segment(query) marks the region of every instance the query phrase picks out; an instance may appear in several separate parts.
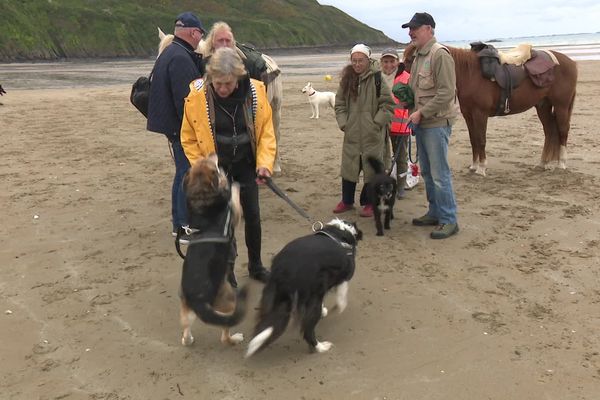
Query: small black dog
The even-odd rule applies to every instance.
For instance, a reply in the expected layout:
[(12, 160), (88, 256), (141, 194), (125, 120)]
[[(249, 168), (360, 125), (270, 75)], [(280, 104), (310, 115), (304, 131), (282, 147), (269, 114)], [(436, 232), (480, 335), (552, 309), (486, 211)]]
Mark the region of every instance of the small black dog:
[(323, 305), (324, 296), (332, 288), (336, 287), (336, 306), (340, 313), (346, 308), (347, 302), (348, 281), (352, 278), (355, 268), (355, 251), (357, 243), (362, 237), (362, 233), (354, 224), (335, 218), (313, 234), (298, 238), (286, 245), (273, 259), (270, 277), (263, 290), (257, 324), (255, 328), (254, 338), (250, 341), (246, 355), (248, 357), (262, 349), (282, 335), (288, 324), (292, 312), (294, 310), (300, 323), (304, 338), (311, 348), (319, 353), (328, 351), (333, 345), (329, 342), (320, 342), (316, 340), (315, 328), (320, 319), (329, 313)]
[[(383, 236), (383, 228), (390, 229), (390, 220), (394, 218), (393, 213), (393, 209), (396, 197), (397, 183), (395, 179), (387, 174), (384, 169), (383, 163), (374, 157), (368, 157), (367, 160), (374, 170), (376, 174), (369, 184), (369, 198), (373, 207), (377, 236)], [(382, 212), (385, 214), (383, 227), (381, 217)]]

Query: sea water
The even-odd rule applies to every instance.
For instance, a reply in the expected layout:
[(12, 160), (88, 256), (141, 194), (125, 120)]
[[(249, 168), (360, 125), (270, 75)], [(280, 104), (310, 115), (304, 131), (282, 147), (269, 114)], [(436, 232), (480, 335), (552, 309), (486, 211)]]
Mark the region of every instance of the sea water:
[[(503, 50), (513, 48), (520, 44), (530, 44), (537, 48), (543, 48), (556, 50), (561, 52), (575, 60), (600, 60), (600, 32), (595, 33), (565, 34), (539, 36), (517, 37), (480, 40), (484, 42), (492, 44), (497, 48)], [(463, 48), (470, 48), (469, 43), (477, 40), (469, 41), (448, 41), (443, 43), (449, 46)]]

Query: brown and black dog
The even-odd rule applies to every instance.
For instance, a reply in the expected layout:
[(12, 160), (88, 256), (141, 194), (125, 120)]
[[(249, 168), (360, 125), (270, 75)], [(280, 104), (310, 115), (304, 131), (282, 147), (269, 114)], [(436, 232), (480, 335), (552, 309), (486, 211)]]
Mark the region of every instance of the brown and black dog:
[(183, 330), (182, 345), (191, 345), (194, 341), (191, 328), (196, 316), (206, 323), (222, 327), (221, 343), (236, 344), (243, 340), (242, 333), (230, 334), (230, 327), (237, 325), (245, 316), (247, 291), (245, 287), (237, 293), (228, 281), (227, 277), (235, 259), (234, 236), (234, 228), (239, 222), (241, 215), (239, 196), (239, 185), (235, 183), (230, 185), (225, 174), (219, 169), (217, 155), (211, 154), (206, 158), (198, 160), (184, 177), (184, 184), (191, 227), (198, 229), (191, 237), (183, 265), (180, 296), (181, 300), (180, 319)]

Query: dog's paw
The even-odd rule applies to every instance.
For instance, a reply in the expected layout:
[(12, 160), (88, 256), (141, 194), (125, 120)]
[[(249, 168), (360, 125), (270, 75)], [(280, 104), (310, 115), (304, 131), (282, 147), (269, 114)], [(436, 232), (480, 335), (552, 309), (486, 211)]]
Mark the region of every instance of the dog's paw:
[(221, 337), (221, 341), (223, 344), (236, 345), (240, 343), (244, 340), (244, 335), (241, 333), (236, 333), (231, 335), (227, 332), (223, 331)]
[(315, 345), (315, 350), (319, 353), (323, 353), (329, 350), (334, 345), (330, 342), (326, 341), (322, 342), (318, 342), (316, 346)]
[(181, 341), (182, 345), (185, 346), (189, 346), (193, 344), (194, 342), (194, 337), (190, 334), (188, 335), (183, 335)]
[(243, 333), (236, 333), (230, 336), (230, 342), (233, 344), (237, 344), (243, 342), (244, 338), (244, 337)]
[(328, 313), (328, 309), (324, 306), (322, 306), (322, 310), (321, 317), (323, 318), (327, 317)]

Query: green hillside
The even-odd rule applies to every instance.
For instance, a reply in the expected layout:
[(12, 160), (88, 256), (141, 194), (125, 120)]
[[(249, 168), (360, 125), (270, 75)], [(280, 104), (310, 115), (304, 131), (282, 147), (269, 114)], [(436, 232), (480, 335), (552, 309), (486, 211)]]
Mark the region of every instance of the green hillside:
[(92, 57), (143, 57), (155, 54), (157, 45), (157, 27), (161, 27), (165, 32), (171, 32), (175, 16), (182, 11), (191, 11), (198, 15), (207, 29), (216, 21), (223, 20), (231, 25), (239, 41), (251, 43), (263, 49), (323, 46), (345, 46), (364, 41), (370, 45), (392, 43), (391, 39), (335, 8), (331, 6), (322, 6), (314, 0), (99, 0), (0, 0), (0, 61), (31, 60)]

